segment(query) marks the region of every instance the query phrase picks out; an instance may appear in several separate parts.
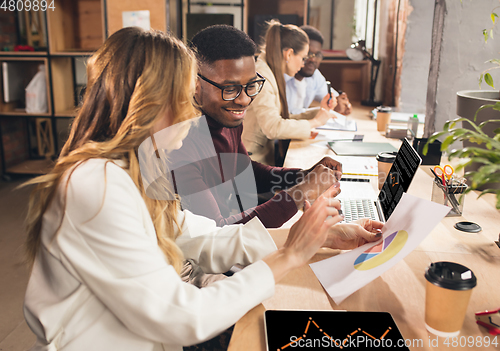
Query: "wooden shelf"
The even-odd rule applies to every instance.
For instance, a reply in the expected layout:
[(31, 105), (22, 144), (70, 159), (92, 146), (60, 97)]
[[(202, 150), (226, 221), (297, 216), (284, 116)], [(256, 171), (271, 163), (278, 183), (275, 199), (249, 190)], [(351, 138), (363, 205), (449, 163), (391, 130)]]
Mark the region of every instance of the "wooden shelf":
[(104, 42), (103, 7), (101, 0), (54, 0), (57, 11), (47, 11), (49, 32), (50, 54), (56, 54), (61, 53), (74, 55), (77, 52), (90, 52), (94, 51)]
[[(11, 153), (6, 153), (0, 147), (0, 172), (6, 173), (44, 174), (52, 161), (38, 159), (22, 162), (15, 166), (7, 168), (6, 164), (19, 162), (29, 156), (38, 158), (36, 151), (41, 155), (48, 155), (47, 151), (41, 150), (39, 133), (43, 129), (47, 136), (43, 138), (48, 146), (47, 139), (54, 139), (53, 156), (57, 156), (67, 139), (70, 125), (77, 112), (76, 106), (82, 97), (82, 90), (86, 83), (84, 63), (105, 41), (107, 28), (109, 35), (123, 27), (122, 16), (123, 11), (133, 11), (146, 10), (150, 11), (151, 28), (167, 31), (167, 1), (173, 4), (173, 0), (143, 0), (139, 2), (132, 0), (54, 0), (54, 5), (57, 10), (44, 12), (39, 22), (43, 24), (42, 29), (44, 40), (32, 32), (32, 41), (39, 41), (42, 51), (29, 52), (0, 51), (0, 118), (4, 123), (25, 124), (15, 131), (28, 138), (21, 143), (25, 146), (25, 154)], [(25, 112), (24, 98), (21, 91), (30, 82), (41, 63), (45, 64), (47, 81), (47, 97), (48, 113), (30, 114)], [(14, 78), (19, 76), (22, 83), (16, 91), (17, 80), (8, 85), (14, 93), (10, 103), (4, 103), (2, 72), (1, 62), (16, 62)], [(5, 46), (10, 50), (22, 40), (12, 34)], [(0, 144), (9, 138), (0, 134)], [(12, 13), (12, 23), (16, 23), (17, 14)], [(5, 128), (1, 133), (13, 133)], [(35, 124), (36, 133), (32, 132)], [(37, 119), (44, 117), (44, 121)], [(4, 158), (8, 154), (9, 160)], [(34, 143), (35, 137), (38, 144)]]
[(74, 109), (70, 109), (65, 111), (57, 112), (55, 113), (54, 117), (61, 118), (72, 118), (76, 116), (77, 112), (75, 107)]
[(54, 165), (54, 161), (45, 159), (40, 160), (28, 160), (14, 166), (10, 167), (6, 170), (7, 173), (16, 174), (31, 174), (40, 175), (48, 173)]
[(4, 112), (0, 112), (0, 117), (5, 116), (19, 117), (44, 118), (51, 117), (51, 113), (37, 113), (35, 114), (27, 113), (24, 111), (11, 111), (7, 112), (3, 111)]
[(16, 58), (21, 57), (44, 57), (48, 55), (49, 54), (45, 51), (37, 51), (33, 52), (27, 51), (0, 51), (0, 57), (12, 57)]
[[(14, 89), (16, 97), (17, 96), (24, 93), (21, 89), (25, 88), (30, 82), (38, 71), (40, 65), (45, 65), (45, 76), (48, 77), (48, 62), (47, 57), (0, 57), (0, 67), (5, 62), (13, 65), (10, 74), (15, 74), (15, 77), (8, 81), (19, 85)], [(24, 96), (20, 99), (16, 99), (11, 102), (7, 103), (3, 100), (5, 95), (3, 84), (4, 77), (3, 66), (0, 72), (0, 80), (2, 84), (0, 87), (0, 115), (11, 115), (15, 116), (20, 115), (31, 115), (24, 111)], [(52, 108), (49, 94), (51, 90), (49, 84), (48, 79), (46, 79), (47, 99), (47, 113), (42, 113), (32, 114), (35, 115), (49, 116), (52, 112)], [(16, 77), (18, 73), (20, 76)]]
[(95, 51), (83, 51), (75, 50), (73, 51), (69, 51), (55, 52), (50, 55), (53, 57), (88, 57), (93, 55)]

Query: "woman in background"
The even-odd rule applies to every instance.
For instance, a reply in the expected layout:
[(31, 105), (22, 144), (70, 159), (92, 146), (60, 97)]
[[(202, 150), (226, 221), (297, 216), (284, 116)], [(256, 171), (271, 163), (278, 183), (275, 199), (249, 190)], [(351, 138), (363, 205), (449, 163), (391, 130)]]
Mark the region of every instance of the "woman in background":
[[(303, 66), (309, 50), (309, 40), (307, 34), (296, 25), (282, 25), (279, 21), (271, 20), (265, 36), (265, 42), (262, 48), (262, 52), (256, 63), (256, 70), (267, 79), (261, 92), (255, 99), (247, 111), (242, 138), (245, 145), (253, 160), (270, 165), (275, 165), (275, 155), (274, 140), (299, 139), (308, 139), (311, 134), (311, 129), (324, 125), (332, 116), (328, 111), (337, 105), (335, 97), (330, 97), (328, 93), (321, 102), (319, 111), (312, 114), (307, 112), (295, 115), (289, 114), (286, 97), (286, 85), (283, 73), (293, 77)], [(286, 150), (280, 150), (282, 158)]]
[[(196, 68), (193, 54), (178, 39), (160, 32), (147, 32), (137, 28), (125, 28), (113, 34), (89, 60), (87, 69), (88, 83), (83, 105), (73, 123), (69, 137), (53, 170), (48, 174), (29, 182), (36, 185), (31, 197), (28, 218), (27, 254), (32, 268), (25, 299), (25, 319), (38, 338), (32, 350), (86, 351), (133, 350), (140, 351), (181, 350), (182, 346), (200, 343), (224, 331), (260, 302), (272, 296), (275, 283), (291, 270), (306, 263), (319, 247), (326, 244), (341, 248), (351, 248), (379, 238), (372, 230), (353, 233), (334, 229), (342, 217), (338, 215), (339, 202), (331, 197), (338, 191), (332, 187), (314, 203), (292, 228), (284, 248), (277, 249), (269, 235), (257, 218), (245, 224), (217, 228), (214, 221), (179, 210), (178, 201), (171, 194), (168, 179), (154, 181), (157, 195), (163, 190), (167, 196), (149, 197), (145, 188), (140, 148), (147, 141), (155, 145), (154, 135), (195, 116), (193, 101)], [(242, 271), (202, 289), (181, 281), (179, 273), (184, 258), (196, 259), (205, 272), (221, 273), (236, 264), (249, 265)], [(172, 149), (178, 147), (185, 133), (180, 127), (170, 134)]]

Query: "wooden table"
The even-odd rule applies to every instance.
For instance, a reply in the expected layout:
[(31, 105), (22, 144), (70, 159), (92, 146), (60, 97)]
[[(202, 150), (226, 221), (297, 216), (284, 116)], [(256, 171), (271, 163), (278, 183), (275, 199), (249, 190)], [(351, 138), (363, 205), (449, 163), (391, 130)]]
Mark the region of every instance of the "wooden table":
[[(477, 286), (474, 288), (462, 329), (457, 341), (462, 337), (494, 338), (486, 330), (475, 323), (475, 312), (500, 308), (500, 250), (495, 243), (500, 231), (500, 212), (472, 191), (465, 198), (463, 217), (445, 217), (420, 245), (402, 261), (373, 281), (350, 296), (338, 305), (331, 299), (322, 287), (309, 266), (304, 266), (291, 272), (276, 285), (275, 295), (246, 314), (236, 325), (229, 350), (266, 350), (264, 330), (263, 313), (266, 309), (337, 310), (362, 311), (383, 311), (391, 313), (403, 336), (407, 340), (410, 350), (452, 350), (457, 349), (496, 350), (500, 349), (500, 335), (497, 339), (499, 346), (480, 347), (476, 343), (474, 347), (453, 347), (451, 339), (449, 346), (444, 344), (445, 338), (438, 338), (438, 347), (429, 346), (429, 340), (435, 340), (437, 337), (427, 332), (424, 322), (425, 290), (426, 281), (424, 277), (425, 270), (431, 262), (442, 261), (453, 261), (466, 266), (472, 270), (477, 278)], [(326, 154), (335, 155), (326, 148), (322, 149), (311, 145), (311, 140), (302, 142), (292, 142), (284, 166), (307, 168)], [(375, 122), (369, 119), (367, 108), (355, 107), (352, 118), (356, 119), (358, 124), (358, 133), (366, 135), (364, 141), (388, 141), (399, 147), (400, 142), (396, 140), (386, 139), (376, 130)], [(416, 174), (408, 193), (430, 200), (432, 180), (428, 166), (421, 166)], [(461, 232), (453, 228), (454, 223), (465, 220), (472, 221), (483, 227), (480, 233), (472, 234)], [(289, 229), (269, 230), (278, 246), (283, 245)], [(322, 249), (313, 257), (312, 262), (324, 259), (340, 252), (336, 250)], [(376, 177), (371, 177), (373, 184), (376, 185)]]

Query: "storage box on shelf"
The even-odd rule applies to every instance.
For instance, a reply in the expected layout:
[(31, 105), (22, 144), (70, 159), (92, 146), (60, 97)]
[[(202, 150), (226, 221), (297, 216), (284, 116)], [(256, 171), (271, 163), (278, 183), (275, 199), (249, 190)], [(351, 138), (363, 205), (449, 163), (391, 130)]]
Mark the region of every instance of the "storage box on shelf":
[[(39, 70), (42, 65), (45, 72), (45, 77), (48, 77), (48, 61), (46, 57), (19, 57), (13, 58), (0, 56), (0, 66), (1, 70), (0, 75), (2, 84), (1, 89), (2, 100), (0, 98), (0, 114), (5, 115), (26, 115), (25, 90), (28, 85)], [(52, 112), (50, 98), (47, 94), (47, 106), (48, 108), (46, 112), (38, 112), (37, 115), (46, 116), (50, 116)], [(47, 92), (50, 92), (50, 87), (46, 78), (46, 86)]]

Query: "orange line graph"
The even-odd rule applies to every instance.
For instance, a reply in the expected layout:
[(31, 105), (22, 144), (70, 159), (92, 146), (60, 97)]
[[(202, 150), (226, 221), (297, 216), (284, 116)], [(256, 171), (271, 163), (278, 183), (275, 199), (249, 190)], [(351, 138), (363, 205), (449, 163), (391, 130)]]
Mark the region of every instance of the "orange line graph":
[[(354, 335), (358, 333), (362, 333), (375, 340), (379, 338), (377, 338), (365, 331), (359, 328), (348, 334), (346, 338), (340, 344), (329, 335), (310, 317), (309, 318), (303, 335), (291, 342), (285, 345), (277, 350), (282, 350), (288, 347), (302, 339), (306, 338), (311, 323), (322, 333), (335, 343), (335, 345), (341, 349), (343, 349), (343, 345), (347, 341)], [(388, 326), (388, 328), (379, 339), (380, 339), (381, 341), (387, 335), (392, 328)]]

